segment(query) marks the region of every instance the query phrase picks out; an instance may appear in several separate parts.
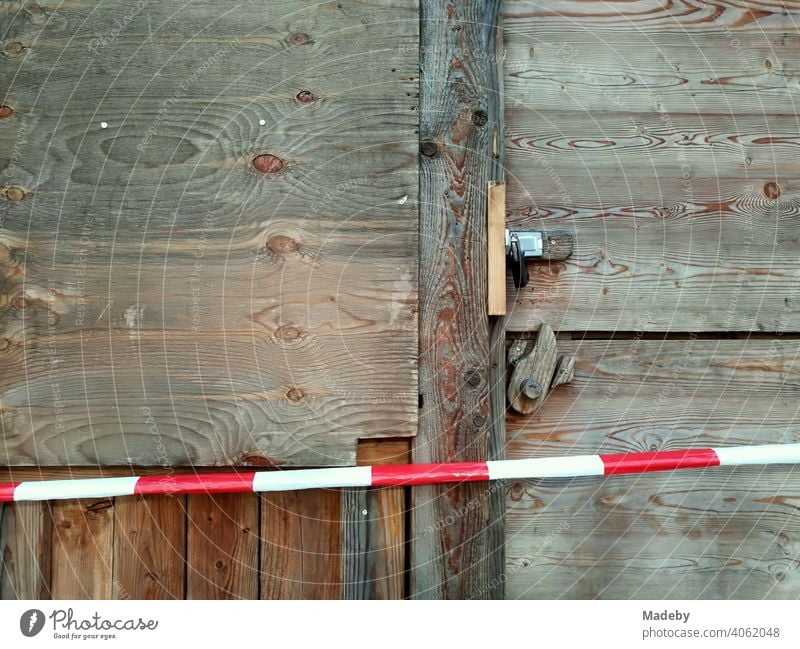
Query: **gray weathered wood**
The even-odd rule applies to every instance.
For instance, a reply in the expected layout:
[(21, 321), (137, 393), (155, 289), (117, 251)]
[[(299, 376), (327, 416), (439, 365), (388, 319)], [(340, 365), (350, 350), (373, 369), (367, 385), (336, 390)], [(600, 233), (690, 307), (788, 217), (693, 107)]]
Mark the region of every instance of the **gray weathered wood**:
[[(401, 487), (348, 489), (342, 491), (342, 573), (344, 581), (342, 597), (346, 599), (400, 599), (405, 596), (406, 556), (406, 539), (407, 488)], [(359, 443), (358, 458), (359, 465), (366, 466), (409, 463), (409, 440), (396, 440), (372, 440)]]
[[(800, 532), (797, 469), (776, 466), (766, 469), (758, 467), (549, 481), (516, 481), (508, 489), (508, 528), (507, 592), (509, 598), (634, 598), (638, 599), (745, 598), (797, 598), (800, 579), (796, 550)], [(575, 380), (555, 391), (533, 417), (508, 417), (509, 457), (520, 458), (798, 442), (797, 420), (800, 389), (800, 341), (783, 339), (715, 340), (687, 336), (685, 340), (631, 340), (559, 341), (561, 349), (576, 355)]]
[(509, 300), (508, 329), (527, 332), (545, 321), (557, 330), (698, 331), (800, 331), (800, 274), (798, 270), (798, 142), (795, 109), (800, 93), (787, 62), (796, 58), (798, 9), (779, 2), (737, 5), (708, 2), (662, 4), (650, 0), (604, 3), (563, 1), (530, 3), (511, 0), (505, 4), (506, 37), (505, 84), (509, 222), (517, 227), (562, 229), (574, 233), (575, 253), (565, 262), (529, 266), (532, 283)]
[[(420, 224), (420, 377), (421, 411), (412, 459), (417, 462), (487, 459), (490, 450), (499, 451), (489, 432), (503, 429), (496, 412), (490, 411), (490, 388), (493, 381), (490, 330), (486, 309), (486, 187), (489, 180), (503, 180), (496, 173), (498, 146), (503, 132), (496, 69), (495, 31), (500, 3), (464, 1), (445, 6), (433, 1), (422, 2), (420, 132), (422, 147), (420, 178), (421, 219)], [(501, 582), (498, 561), (497, 513), (487, 485), (466, 484), (415, 488), (412, 492), (411, 596), (418, 598), (485, 598), (495, 595)]]
[[(415, 0), (374, 0), (348, 5), (249, 0), (227, 8), (202, 0), (180, 10), (154, 2), (141, 9), (119, 0), (97, 4), (81, 1), (32, 12), (7, 3), (0, 9), (4, 51), (0, 71), (7, 110), (0, 119), (0, 341), (3, 430), (0, 464), (187, 464), (337, 465), (354, 463), (356, 438), (414, 435), (417, 412), (418, 9)], [(114, 20), (131, 15), (120, 32)]]

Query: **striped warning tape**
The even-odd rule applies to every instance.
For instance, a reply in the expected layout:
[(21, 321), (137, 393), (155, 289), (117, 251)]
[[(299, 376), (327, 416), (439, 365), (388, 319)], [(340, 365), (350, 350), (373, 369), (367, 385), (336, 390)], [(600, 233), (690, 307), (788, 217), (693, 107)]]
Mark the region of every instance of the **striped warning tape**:
[(772, 445), (698, 449), (603, 455), (585, 455), (514, 460), (315, 469), (184, 475), (167, 475), (0, 483), (0, 502), (110, 497), (116, 496), (158, 494), (193, 494), (261, 492), (321, 488), (418, 485), (504, 479), (555, 478), (609, 475), (723, 466), (785, 464), (800, 464), (800, 444)]

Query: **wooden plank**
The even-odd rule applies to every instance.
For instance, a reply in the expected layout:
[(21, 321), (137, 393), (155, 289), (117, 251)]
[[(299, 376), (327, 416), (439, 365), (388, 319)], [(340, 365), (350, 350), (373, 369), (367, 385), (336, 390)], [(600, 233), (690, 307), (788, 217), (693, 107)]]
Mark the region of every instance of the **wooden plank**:
[(256, 494), (223, 494), (214, 496), (194, 495), (188, 497), (187, 562), (186, 590), (188, 599), (257, 599), (259, 584), (258, 544), (259, 516), (258, 508), (259, 498)]
[[(800, 574), (791, 550), (800, 534), (797, 481), (791, 467), (712, 469), (680, 473), (550, 481), (517, 481), (507, 489), (508, 525), (507, 593), (509, 598), (745, 598), (752, 599), (796, 597)], [(575, 381), (557, 389), (534, 417), (508, 416), (509, 456), (513, 458), (676, 449), (680, 448), (797, 442), (798, 394), (800, 390), (800, 341), (792, 339), (713, 340), (687, 336), (684, 340), (647, 340), (637, 336), (629, 340), (559, 341), (560, 349), (576, 355)]]
[(339, 490), (309, 490), (303, 491), (266, 493), (262, 498), (261, 535), (262, 539), (261, 582), (261, 597), (265, 599), (340, 599), (343, 595), (341, 508), (342, 495)]
[(186, 536), (186, 498), (169, 496), (148, 496), (139, 498), (117, 498), (115, 508), (114, 561), (113, 599), (183, 599), (185, 594), (185, 582), (186, 564), (185, 556)]
[[(405, 593), (406, 559), (406, 489), (398, 487), (387, 488), (349, 489), (343, 491), (342, 510), (344, 599), (402, 599)], [(407, 439), (394, 440), (373, 440), (360, 443), (358, 465), (365, 466), (396, 464), (407, 464), (410, 460), (410, 445)]]
[(346, 7), (305, 2), (247, 0), (221, 13), (214, 2), (200, 0), (178, 14), (159, 4), (134, 13), (121, 32), (114, 20), (131, 12), (123, 0), (102, 5), (78, 0), (40, 17), (5, 7), (0, 13), (5, 42), (20, 44), (4, 51), (5, 104), (12, 111), (0, 121), (2, 232), (0, 236), (0, 352), (6, 369), (0, 382), (4, 428), (0, 464), (80, 465), (113, 464), (178, 465), (342, 465), (355, 463), (357, 438), (415, 435), (417, 410), (418, 8), (415, 0), (373, 0)]
[[(418, 434), (412, 455), (415, 462), (487, 459), (494, 422), (490, 409), (491, 356), (489, 319), (486, 314), (486, 188), (489, 180), (498, 180), (495, 156), (503, 132), (496, 69), (495, 29), (499, 15), (499, 2), (467, 2), (451, 2), (446, 9), (439, 2), (422, 1), (420, 133), (423, 154), (420, 171), (420, 359), (419, 363), (421, 403)], [(412, 492), (411, 596), (418, 598), (484, 598), (493, 596), (499, 583), (496, 528), (490, 492), (486, 485), (416, 487)]]
[(48, 503), (38, 502), (21, 502), (13, 504), (6, 503), (0, 506), (0, 599), (5, 600), (10, 599), (33, 600), (50, 598), (52, 521)]
[(730, 114), (771, 112), (793, 114), (799, 91), (792, 82), (797, 68), (789, 61), (795, 61), (800, 40), (795, 26), (800, 15), (796, 6), (789, 8), (779, 2), (720, 6), (708, 0), (697, 1), (688, 12), (678, 3), (656, 5), (650, 0), (613, 3), (589, 2), (506, 3), (504, 11), (508, 37), (506, 53), (508, 99), (541, 110), (574, 110), (592, 116), (612, 109), (629, 113), (664, 111), (670, 114), (689, 112)]
[(52, 503), (53, 527), (52, 550), (52, 578), (51, 591), (53, 599), (111, 599), (113, 589), (113, 569), (114, 503), (112, 499), (74, 500), (56, 501)]
[(505, 246), (506, 215), (505, 202), (505, 181), (490, 181), (488, 191), (487, 259), (487, 311), (490, 316), (506, 315), (506, 277), (507, 276)]

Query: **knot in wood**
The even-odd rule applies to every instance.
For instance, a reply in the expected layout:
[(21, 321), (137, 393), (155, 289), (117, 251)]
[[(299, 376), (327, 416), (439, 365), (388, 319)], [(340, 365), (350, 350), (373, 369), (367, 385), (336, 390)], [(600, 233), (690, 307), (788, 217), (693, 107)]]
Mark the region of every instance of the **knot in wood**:
[(421, 146), (421, 151), (422, 155), (429, 157), (435, 156), (438, 152), (438, 148), (435, 142), (431, 141), (424, 141)]
[(299, 103), (306, 104), (313, 103), (317, 98), (313, 94), (313, 93), (307, 90), (304, 90), (296, 94), (296, 99)]
[(466, 372), (464, 376), (464, 380), (466, 384), (469, 388), (476, 389), (481, 385), (482, 381), (481, 373), (477, 369), (473, 369)]
[(779, 186), (776, 182), (770, 181), (765, 184), (763, 190), (766, 197), (771, 200), (777, 200), (781, 195), (781, 190)]
[(300, 244), (290, 237), (283, 235), (277, 235), (270, 238), (267, 243), (267, 248), (272, 252), (276, 254), (290, 254), (298, 252), (300, 248)]
[(276, 331), (275, 335), (277, 339), (283, 341), (288, 342), (296, 340), (301, 337), (301, 332), (296, 326), (286, 325), (281, 327)]
[(25, 48), (23, 44), (19, 42), (11, 42), (5, 45), (5, 52), (11, 54), (19, 54), (23, 52)]
[(288, 38), (288, 42), (293, 45), (303, 45), (309, 43), (311, 39), (308, 34), (300, 32), (289, 34)]
[(5, 104), (0, 107), (0, 119), (7, 119), (13, 115), (13, 109)]
[(305, 395), (303, 391), (296, 387), (292, 387), (286, 394), (287, 399), (293, 402), (297, 402), (302, 401)]
[(282, 170), (284, 166), (284, 162), (277, 156), (270, 154), (262, 154), (255, 157), (252, 162), (255, 169), (264, 174), (275, 174)]
[(12, 202), (17, 203), (22, 201), (25, 197), (25, 193), (23, 189), (19, 187), (14, 186), (6, 189), (6, 198)]

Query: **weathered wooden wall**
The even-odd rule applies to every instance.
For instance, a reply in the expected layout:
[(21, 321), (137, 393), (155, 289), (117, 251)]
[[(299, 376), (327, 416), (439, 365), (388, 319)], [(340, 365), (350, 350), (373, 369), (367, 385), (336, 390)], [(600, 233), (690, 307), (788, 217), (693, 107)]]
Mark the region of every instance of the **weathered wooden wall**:
[(227, 8), (205, 0), (180, 7), (108, 0), (47, 6), (15, 1), (0, 4), (2, 110), (0, 114), (0, 336), (2, 424), (0, 464), (37, 465), (339, 465), (355, 463), (357, 438), (411, 436), (416, 433), (417, 373), (418, 8), (415, 0), (328, 3), (250, 0)]
[[(562, 349), (577, 356), (576, 381), (553, 392), (536, 416), (508, 416), (508, 457), (522, 457), (797, 441), (800, 386), (800, 252), (797, 169), (798, 136), (796, 70), (798, 7), (780, 2), (571, 2), (508, 2), (504, 3), (507, 168), (510, 220), (520, 226), (566, 229), (574, 232), (576, 252), (568, 261), (531, 266), (531, 286), (508, 297), (513, 307), (508, 326), (512, 332), (531, 331), (544, 321), (560, 332)], [(790, 468), (769, 467), (509, 485), (507, 501), (507, 597), (708, 598), (800, 597), (800, 480)]]

